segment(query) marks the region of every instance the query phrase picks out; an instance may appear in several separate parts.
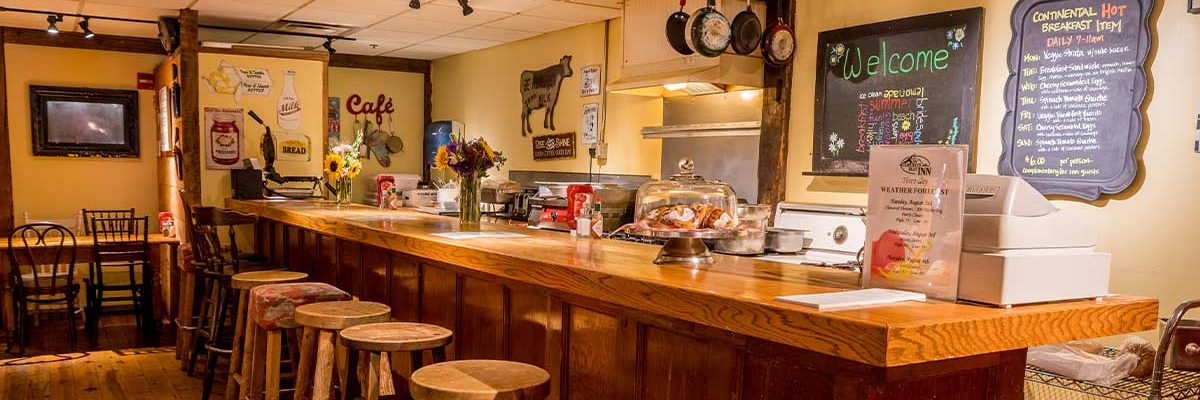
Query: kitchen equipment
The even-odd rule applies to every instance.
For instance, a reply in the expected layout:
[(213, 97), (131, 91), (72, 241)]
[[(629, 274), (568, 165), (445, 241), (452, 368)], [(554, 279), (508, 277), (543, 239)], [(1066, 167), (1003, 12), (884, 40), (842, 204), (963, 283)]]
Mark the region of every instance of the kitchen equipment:
[(435, 189), (410, 189), (402, 191), (402, 195), (405, 207), (434, 207), (437, 203), (438, 191)]
[(719, 253), (738, 255), (756, 255), (764, 252), (766, 243), (766, 225), (771, 213), (771, 206), (763, 204), (740, 204), (736, 207), (739, 223), (735, 237), (713, 241), (713, 250)]
[(1067, 211), (1059, 210), (1024, 180), (1017, 177), (968, 174), (966, 181), (966, 200), (964, 206), (963, 250), (959, 270), (958, 299), (1008, 307), (1018, 304), (1101, 297), (1107, 295), (1111, 255), (1094, 251), (1098, 237), (1086, 219), (1073, 216)]
[(568, 210), (568, 201), (564, 198), (553, 197), (547, 198), (535, 197), (529, 199), (530, 209), (528, 216), (528, 226), (534, 228), (568, 232), (572, 230), (572, 226), (567, 223), (574, 220)]
[(707, 0), (707, 6), (698, 10), (689, 18), (685, 38), (689, 47), (698, 54), (709, 58), (720, 56), (730, 45), (732, 33), (729, 20), (720, 11), (715, 8), (716, 0)]
[(695, 52), (689, 47), (685, 38), (690, 15), (684, 11), (686, 0), (679, 0), (680, 9), (669, 16), (666, 25), (666, 35), (669, 43), (674, 50), (683, 55), (690, 55)]
[(794, 254), (768, 254), (758, 259), (794, 264), (822, 266), (856, 271), (861, 269), (860, 255), (866, 239), (866, 231), (864, 219), (865, 210), (861, 207), (799, 203), (779, 203), (776, 209), (774, 228), (807, 230), (809, 242), (805, 244), (805, 252)]
[(634, 224), (628, 230), (632, 234), (669, 239), (654, 262), (659, 264), (668, 263), (705, 264), (712, 262), (712, 256), (702, 239), (720, 239), (732, 237), (736, 232), (738, 218), (736, 213), (737, 199), (733, 189), (723, 182), (708, 180), (694, 173), (695, 166), (691, 158), (683, 158), (678, 162), (679, 172), (665, 180), (647, 182), (638, 189), (635, 210)]
[(738, 13), (735, 17), (731, 25), (732, 35), (732, 46), (737, 54), (746, 55), (750, 54), (758, 47), (761, 40), (763, 32), (761, 22), (752, 9), (752, 0), (746, 0), (746, 9)]
[(793, 32), (790, 26), (784, 21), (782, 16), (786, 14), (785, 3), (781, 0), (777, 0), (778, 9), (777, 18), (765, 31), (762, 37), (761, 49), (764, 61), (773, 66), (784, 66), (791, 62), (795, 50), (795, 40)]
[[(1175, 370), (1196, 371), (1200, 370), (1200, 321), (1189, 319), (1179, 319), (1174, 328), (1173, 337), (1169, 338), (1170, 343), (1169, 350), (1166, 355), (1168, 365)], [(1166, 328), (1171, 319), (1163, 317), (1160, 321), (1160, 331), (1163, 335), (1168, 331)]]
[(813, 242), (807, 230), (772, 227), (767, 229), (765, 237), (766, 241), (765, 248), (770, 251), (778, 253), (798, 253), (802, 251)]
[(509, 180), (499, 180), (489, 179), (482, 182), (480, 194), (481, 203), (500, 204), (508, 204), (512, 202), (513, 196), (524, 192), (524, 188), (518, 182)]

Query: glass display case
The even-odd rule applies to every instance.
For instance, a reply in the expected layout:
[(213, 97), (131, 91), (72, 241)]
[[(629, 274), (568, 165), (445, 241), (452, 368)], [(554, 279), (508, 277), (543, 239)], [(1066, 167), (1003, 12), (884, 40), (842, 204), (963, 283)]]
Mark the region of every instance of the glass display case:
[(635, 222), (629, 233), (645, 236), (668, 238), (655, 263), (691, 263), (695, 264), (710, 263), (713, 259), (702, 239), (715, 239), (731, 237), (735, 234), (738, 223), (736, 194), (728, 184), (718, 181), (708, 180), (694, 172), (694, 163), (690, 158), (680, 159), (678, 173), (664, 180), (648, 182), (639, 187), (635, 208)]

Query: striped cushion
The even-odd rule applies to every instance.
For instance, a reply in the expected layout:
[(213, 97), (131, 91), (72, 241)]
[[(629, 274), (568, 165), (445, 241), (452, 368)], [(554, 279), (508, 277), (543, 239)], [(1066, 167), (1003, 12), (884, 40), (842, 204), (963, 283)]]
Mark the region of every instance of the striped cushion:
[(250, 290), (250, 312), (256, 324), (263, 329), (269, 330), (297, 328), (299, 326), (295, 321), (295, 308), (305, 304), (329, 301), (339, 301), (352, 299), (348, 293), (328, 284), (307, 282), (301, 283), (270, 284), (256, 287)]

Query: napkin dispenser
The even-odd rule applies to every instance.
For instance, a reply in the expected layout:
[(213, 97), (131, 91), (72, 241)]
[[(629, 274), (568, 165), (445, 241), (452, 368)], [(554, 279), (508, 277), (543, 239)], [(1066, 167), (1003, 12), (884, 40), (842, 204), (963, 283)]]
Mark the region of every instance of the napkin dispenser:
[(1107, 253), (1095, 252), (1098, 237), (1094, 228), (1086, 220), (1067, 211), (1058, 209), (1024, 180), (1018, 177), (969, 174), (966, 180), (966, 200), (964, 206), (964, 226), (960, 267), (958, 299), (1007, 307), (1012, 305), (1107, 296), (1111, 256)]

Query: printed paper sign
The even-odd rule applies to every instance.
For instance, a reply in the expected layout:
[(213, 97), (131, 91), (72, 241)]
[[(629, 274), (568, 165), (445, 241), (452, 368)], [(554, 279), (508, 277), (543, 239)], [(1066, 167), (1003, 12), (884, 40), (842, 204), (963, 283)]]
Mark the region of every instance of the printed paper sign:
[(236, 169), (241, 167), (243, 134), (243, 110), (239, 108), (223, 108), (205, 107), (204, 112), (205, 130), (208, 134), (208, 155), (206, 164), (208, 169)]
[(275, 133), (275, 140), (277, 161), (294, 161), (307, 162), (311, 160), (311, 146), (309, 137), (303, 134), (285, 133)]
[(878, 145), (872, 147), (869, 160), (867, 230), (864, 286), (897, 289), (923, 293), (937, 299), (956, 300), (961, 246), (967, 146), (903, 145)]
[(272, 81), (267, 69), (263, 68), (253, 68), (237, 67), (236, 70), (240, 80), (239, 95), (248, 95), (264, 97), (269, 95), (272, 85)]
[(583, 67), (580, 88), (581, 86), (581, 96), (591, 96), (600, 94), (601, 67), (598, 65), (590, 65)]
[(583, 105), (582, 130), (582, 142), (585, 144), (593, 144), (598, 141), (599, 107), (598, 103), (589, 103)]

